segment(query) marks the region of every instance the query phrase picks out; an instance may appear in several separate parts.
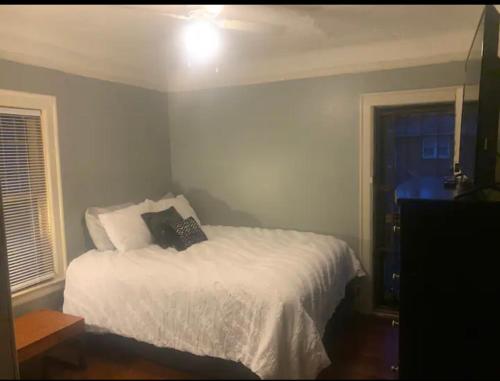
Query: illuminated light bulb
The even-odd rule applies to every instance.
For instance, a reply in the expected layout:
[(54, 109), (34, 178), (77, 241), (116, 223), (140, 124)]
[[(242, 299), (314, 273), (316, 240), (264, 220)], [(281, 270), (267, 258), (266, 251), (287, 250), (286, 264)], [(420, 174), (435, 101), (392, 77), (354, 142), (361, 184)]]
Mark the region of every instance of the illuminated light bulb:
[(212, 5), (205, 5), (205, 7), (206, 11), (212, 15), (214, 17), (218, 16), (220, 14), (224, 7), (224, 5), (216, 5), (210, 4)]
[(193, 62), (202, 62), (207, 61), (215, 55), (219, 47), (219, 34), (217, 28), (211, 23), (207, 21), (197, 21), (187, 26), (185, 33), (185, 41), (187, 53)]

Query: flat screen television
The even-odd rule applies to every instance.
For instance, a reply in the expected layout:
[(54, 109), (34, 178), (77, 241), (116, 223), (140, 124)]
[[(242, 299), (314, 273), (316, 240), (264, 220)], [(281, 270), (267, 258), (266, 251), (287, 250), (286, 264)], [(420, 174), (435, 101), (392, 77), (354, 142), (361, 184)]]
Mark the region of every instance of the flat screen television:
[(464, 175), (464, 180), (478, 186), (487, 186), (495, 182), (495, 172), (498, 155), (500, 151), (498, 135), (499, 135), (500, 85), (499, 30), (499, 15), (494, 5), (486, 5), (483, 11), (467, 56), (465, 67), (465, 77), (463, 89), (459, 160), (458, 170)]

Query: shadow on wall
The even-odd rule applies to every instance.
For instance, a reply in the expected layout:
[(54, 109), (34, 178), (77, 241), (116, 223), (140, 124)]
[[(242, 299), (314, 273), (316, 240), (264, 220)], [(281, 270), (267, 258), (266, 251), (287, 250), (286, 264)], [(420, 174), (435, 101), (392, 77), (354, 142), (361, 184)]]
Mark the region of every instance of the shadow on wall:
[(185, 189), (177, 183), (173, 183), (173, 188), (176, 194), (183, 194), (187, 198), (199, 217), (203, 224), (216, 225), (242, 226), (255, 227), (263, 227), (261, 221), (253, 215), (240, 211), (232, 209), (226, 202), (213, 196), (205, 190), (199, 189)]
[(61, 311), (63, 304), (63, 290), (57, 290), (47, 295), (29, 300), (23, 303), (15, 304), (13, 307), (13, 311), (14, 317), (18, 317), (23, 315), (29, 312), (34, 310), (47, 308)]
[[(278, 229), (293, 230), (305, 232), (312, 232), (320, 234), (332, 235), (337, 238), (346, 242), (354, 251), (359, 259), (359, 237), (330, 231), (313, 226), (306, 226), (309, 224), (298, 225), (293, 223), (273, 224), (266, 223), (254, 215), (241, 211), (233, 209), (224, 201), (215, 197), (205, 190), (197, 188), (187, 189), (181, 186), (177, 183), (173, 183), (171, 191), (175, 194), (184, 194), (189, 201), (204, 225), (214, 225), (240, 226), (266, 228), (271, 229)], [(82, 215), (80, 222), (84, 237), (85, 246), (87, 250), (92, 250), (94, 246), (86, 225), (84, 215)]]
[[(245, 226), (252, 227), (263, 227), (259, 220), (247, 213), (233, 210), (223, 201), (215, 198), (205, 191), (196, 189), (185, 192), (179, 191), (174, 194), (184, 194), (204, 224), (219, 225)], [(80, 222), (84, 237), (84, 242), (87, 250), (91, 250), (95, 248), (87, 227), (85, 218), (83, 214)], [(173, 189), (179, 189), (178, 186)]]
[(226, 202), (213, 196), (205, 190), (195, 188), (191, 189), (187, 189), (181, 186), (177, 183), (173, 183), (173, 190), (175, 194), (184, 194), (201, 220), (203, 224), (212, 225), (220, 225), (239, 226), (256, 227), (274, 229), (285, 229), (306, 232), (313, 232), (319, 234), (333, 235), (335, 237), (346, 242), (354, 251), (359, 259), (359, 237), (330, 231), (313, 226), (290, 224), (270, 224), (264, 222), (256, 216), (245, 212), (232, 209)]
[(81, 219), (81, 227), (84, 233), (84, 244), (86, 249), (89, 250), (94, 249), (95, 247), (91, 238), (87, 227), (85, 218), (85, 214), (84, 214)]

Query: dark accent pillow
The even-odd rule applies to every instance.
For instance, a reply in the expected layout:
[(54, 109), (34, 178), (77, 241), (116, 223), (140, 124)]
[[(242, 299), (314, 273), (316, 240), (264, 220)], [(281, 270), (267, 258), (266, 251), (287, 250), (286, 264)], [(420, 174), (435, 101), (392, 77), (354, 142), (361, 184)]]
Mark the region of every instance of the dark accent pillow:
[(174, 229), (170, 228), (170, 226), (174, 226), (183, 221), (182, 217), (173, 206), (167, 209), (159, 212), (152, 212), (141, 214), (141, 216), (148, 227), (153, 237), (153, 242), (164, 248), (172, 246), (177, 239), (177, 236)]
[(177, 236), (177, 238), (174, 243), (174, 247), (179, 251), (185, 250), (192, 245), (203, 241), (207, 240), (206, 235), (193, 217), (188, 217), (188, 218), (174, 225), (171, 225)]

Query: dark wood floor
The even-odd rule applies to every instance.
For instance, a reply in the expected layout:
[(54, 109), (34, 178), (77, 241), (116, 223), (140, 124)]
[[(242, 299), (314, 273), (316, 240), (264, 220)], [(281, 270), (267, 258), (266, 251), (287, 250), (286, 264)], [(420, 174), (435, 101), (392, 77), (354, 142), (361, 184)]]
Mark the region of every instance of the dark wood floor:
[[(202, 365), (196, 365), (186, 369), (186, 365), (176, 366), (175, 359), (167, 365), (161, 361), (157, 361), (154, 356), (144, 355), (145, 351), (130, 350), (130, 346), (121, 344), (118, 339), (114, 340), (108, 336), (89, 335), (84, 348), (87, 364), (85, 369), (80, 370), (57, 361), (46, 361), (45, 378), (52, 379), (204, 379), (216, 378), (221, 375), (215, 375)], [(390, 366), (397, 362), (397, 330), (393, 329), (388, 319), (371, 316), (355, 315), (350, 321), (334, 343), (329, 348), (329, 354), (333, 364), (319, 374), (319, 379), (395, 379), (398, 375), (390, 371)], [(234, 378), (239, 378), (237, 374), (233, 373)], [(20, 373), (23, 377), (23, 367)], [(240, 374), (243, 378), (248, 375)], [(25, 375), (29, 373), (24, 370)]]
[(337, 339), (334, 346), (329, 352), (332, 364), (318, 375), (318, 379), (398, 379), (397, 374), (391, 371), (391, 365), (397, 365), (398, 351), (398, 331), (391, 324), (392, 318), (383, 318), (372, 316), (363, 316), (357, 315)]

